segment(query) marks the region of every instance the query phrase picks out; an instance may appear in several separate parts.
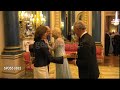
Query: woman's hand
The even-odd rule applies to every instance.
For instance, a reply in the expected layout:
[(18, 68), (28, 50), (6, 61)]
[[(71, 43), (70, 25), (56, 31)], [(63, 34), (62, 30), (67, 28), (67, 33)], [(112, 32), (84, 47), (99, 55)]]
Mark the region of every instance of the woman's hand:
[(47, 39), (44, 39), (45, 43), (49, 45), (49, 44)]
[(72, 53), (70, 54), (71, 58), (77, 58), (77, 52)]
[(62, 56), (65, 58), (70, 58), (71, 57), (70, 54), (66, 54)]

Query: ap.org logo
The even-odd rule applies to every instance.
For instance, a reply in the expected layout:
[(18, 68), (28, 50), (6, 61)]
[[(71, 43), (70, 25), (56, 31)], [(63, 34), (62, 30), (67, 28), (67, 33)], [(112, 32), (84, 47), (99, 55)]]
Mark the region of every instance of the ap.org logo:
[(21, 67), (19, 66), (20, 67), (16, 66), (7, 66), (3, 67), (3, 70), (21, 70)]

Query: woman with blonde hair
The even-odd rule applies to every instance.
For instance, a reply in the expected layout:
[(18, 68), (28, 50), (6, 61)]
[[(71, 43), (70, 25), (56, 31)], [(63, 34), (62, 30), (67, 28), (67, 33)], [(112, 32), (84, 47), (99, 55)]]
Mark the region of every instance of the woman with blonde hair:
[[(60, 28), (55, 27), (53, 31), (52, 30), (52, 34), (55, 40), (54, 47), (53, 46), (54, 50), (54, 53), (55, 57), (60, 57), (64, 55), (66, 55), (65, 52), (65, 45), (64, 41), (62, 37)], [(67, 78), (71, 78), (71, 74), (68, 62), (67, 58), (63, 58), (67, 60), (63, 60), (63, 64), (56, 64), (56, 78), (58, 79)]]

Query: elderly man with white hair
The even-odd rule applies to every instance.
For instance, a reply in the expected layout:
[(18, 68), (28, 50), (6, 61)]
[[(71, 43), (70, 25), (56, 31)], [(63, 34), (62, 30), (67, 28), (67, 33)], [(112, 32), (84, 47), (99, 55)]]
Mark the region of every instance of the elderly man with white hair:
[(84, 22), (80, 21), (78, 21), (74, 23), (74, 31), (78, 38), (79, 38), (79, 42), (77, 54), (78, 56), (76, 62), (77, 67), (78, 65), (79, 78), (82, 79), (97, 79), (99, 76), (99, 70), (96, 57), (96, 48), (95, 43), (92, 37), (92, 36), (89, 35), (86, 30), (86, 26), (85, 26)]

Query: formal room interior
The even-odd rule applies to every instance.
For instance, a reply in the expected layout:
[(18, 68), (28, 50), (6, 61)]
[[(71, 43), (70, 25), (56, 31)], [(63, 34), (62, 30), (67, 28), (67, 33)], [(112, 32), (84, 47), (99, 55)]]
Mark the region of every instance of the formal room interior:
[[(74, 24), (75, 22), (80, 20), (84, 22), (85, 24), (87, 33), (90, 34), (95, 42), (96, 50), (96, 57), (100, 73), (99, 78), (100, 79), (119, 79), (120, 77), (119, 73), (120, 47), (120, 17), (120, 11), (0, 11), (0, 78), (9, 79), (34, 79), (33, 77), (34, 63), (31, 62), (34, 58), (30, 52), (30, 47), (34, 42), (34, 37), (36, 30), (38, 26), (42, 25), (46, 26), (50, 28), (50, 30), (54, 30), (55, 27), (60, 28), (65, 45), (65, 51), (66, 53), (73, 52), (77, 52), (78, 44), (75, 33), (74, 32)], [(69, 79), (79, 79), (78, 70), (77, 66), (73, 64), (69, 63), (69, 65), (72, 77)], [(52, 79), (56, 79), (56, 64), (51, 62), (50, 61), (49, 68), (49, 78)], [(109, 47), (107, 47), (106, 44), (106, 33), (109, 33)], [(117, 34), (119, 37), (118, 39), (114, 39), (114, 38)], [(117, 44), (113, 41), (116, 40)], [(108, 51), (105, 50), (109, 48)]]

